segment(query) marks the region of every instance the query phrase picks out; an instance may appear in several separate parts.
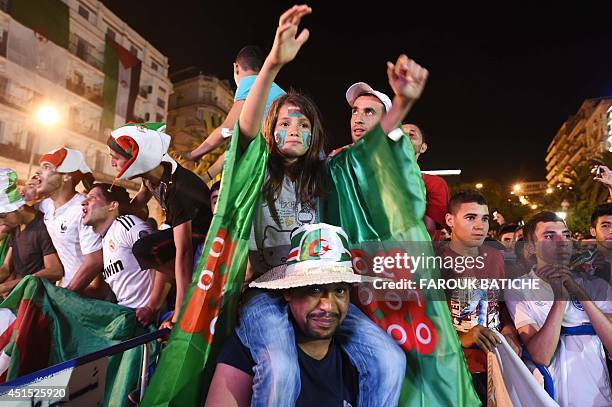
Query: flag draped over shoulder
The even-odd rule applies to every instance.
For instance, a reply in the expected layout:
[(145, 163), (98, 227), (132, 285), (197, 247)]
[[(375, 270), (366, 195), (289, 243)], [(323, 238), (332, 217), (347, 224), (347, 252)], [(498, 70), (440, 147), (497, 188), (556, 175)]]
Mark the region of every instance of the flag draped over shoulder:
[[(341, 225), (349, 237), (356, 269), (361, 273), (360, 265), (372, 264), (371, 261), (359, 261), (375, 255), (391, 256), (403, 250), (417, 256), (434, 255), (430, 240), (422, 220), (425, 210), (425, 191), (411, 143), (406, 135), (393, 142), (378, 126), (352, 146), (341, 150), (328, 161), (334, 189), (328, 203), (330, 208), (328, 222)], [(478, 405), (479, 401), (473, 388), (462, 350), (450, 318), (446, 302), (437, 297), (434, 301), (427, 292), (416, 292), (417, 298), (411, 301), (378, 301), (370, 288), (358, 287), (358, 304), (369, 317), (398, 341), (407, 354), (407, 373), (403, 385), (400, 400), (400, 406), (449, 406)], [(437, 270), (421, 269), (412, 278), (437, 278)]]
[(244, 279), (253, 212), (261, 190), (267, 164), (268, 152), (266, 143), (261, 134), (252, 141), (244, 152), (240, 148), (237, 124), (226, 156), (219, 199), (214, 217), (194, 273), (192, 284), (184, 302), (179, 322), (173, 329), (168, 345), (162, 353), (161, 359), (141, 405), (146, 406), (189, 406), (202, 405), (214, 372), (216, 357), (224, 341), (230, 334), (236, 321), (238, 302)]
[(107, 35), (104, 56), (104, 71), (105, 75), (103, 89), (103, 101), (102, 128), (107, 128), (114, 129), (122, 124), (135, 119), (134, 114), (135, 101), (139, 90), (141, 66), (141, 61), (133, 54), (121, 45)]
[[(0, 337), (0, 382), (5, 382), (68, 360), (110, 347), (147, 332), (136, 320), (135, 312), (131, 309), (104, 301), (86, 299), (68, 290), (56, 286), (35, 276), (26, 276), (12, 291), (0, 306), (11, 310), (18, 317)], [(142, 347), (137, 347), (122, 353), (109, 357), (105, 391), (105, 404), (114, 406), (129, 405), (127, 396), (129, 392), (137, 387), (142, 357)]]
[[(202, 405), (214, 372), (216, 355), (236, 322), (238, 300), (244, 277), (253, 212), (263, 183), (268, 157), (267, 146), (261, 134), (252, 141), (244, 153), (240, 151), (237, 129), (227, 153), (217, 209), (177, 326), (173, 330), (172, 335), (145, 395), (142, 406), (173, 406)], [(425, 209), (424, 188), (408, 137), (392, 143), (378, 126), (371, 134), (365, 136), (363, 141), (341, 151), (329, 161), (333, 191), (328, 200), (329, 222), (341, 225), (347, 232), (355, 249), (360, 250), (364, 243), (375, 243), (382, 246), (394, 240), (425, 242), (431, 251), (431, 242), (422, 221)], [(370, 317), (400, 342), (408, 355), (409, 365), (402, 391), (401, 406), (478, 405), (478, 401), (445, 301), (405, 302), (400, 311), (392, 311), (386, 304), (371, 303), (375, 308), (362, 307)], [(391, 325), (405, 330), (406, 340), (394, 330), (388, 330)]]

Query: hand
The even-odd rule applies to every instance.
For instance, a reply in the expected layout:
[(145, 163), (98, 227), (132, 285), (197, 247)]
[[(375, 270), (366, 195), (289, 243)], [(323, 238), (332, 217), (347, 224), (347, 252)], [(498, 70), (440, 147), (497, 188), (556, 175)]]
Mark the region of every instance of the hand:
[(281, 67), (294, 59), (302, 45), (308, 40), (309, 32), (307, 29), (303, 29), (300, 34), (296, 37), (298, 27), (302, 17), (311, 13), (312, 9), (305, 5), (295, 5), (281, 15), (272, 48), (266, 60), (274, 66)]
[(155, 311), (151, 308), (147, 306), (143, 306), (145, 307), (138, 308), (136, 311), (136, 317), (139, 323), (144, 326), (148, 325), (152, 322), (154, 317), (155, 317)]
[(461, 333), (459, 336), (462, 347), (466, 348), (470, 348), (476, 345), (486, 352), (490, 352), (501, 343), (495, 332), (481, 325), (476, 325), (467, 332)]
[(179, 158), (186, 161), (194, 161), (198, 160), (191, 154), (191, 151), (180, 151), (176, 153), (178, 157)]
[(396, 63), (387, 62), (387, 72), (390, 85), (396, 95), (401, 96), (411, 101), (415, 101), (420, 97), (425, 85), (428, 75), (428, 71), (406, 56), (402, 54), (398, 58)]
[(159, 327), (159, 329), (163, 329), (165, 328), (172, 329), (175, 323), (174, 319), (175, 313), (176, 312), (172, 312), (161, 324)]
[(567, 290), (567, 285), (571, 282), (573, 282), (570, 271), (567, 267), (558, 265), (551, 264), (537, 269), (536, 271), (536, 275), (549, 284), (552, 288), (555, 300), (565, 300), (569, 299), (569, 294)]
[(608, 188), (612, 188), (612, 171), (607, 167), (603, 165), (597, 165), (591, 169), (591, 173), (597, 173), (598, 168), (599, 170), (599, 175), (595, 175), (594, 180), (595, 180), (602, 183), (608, 187)]

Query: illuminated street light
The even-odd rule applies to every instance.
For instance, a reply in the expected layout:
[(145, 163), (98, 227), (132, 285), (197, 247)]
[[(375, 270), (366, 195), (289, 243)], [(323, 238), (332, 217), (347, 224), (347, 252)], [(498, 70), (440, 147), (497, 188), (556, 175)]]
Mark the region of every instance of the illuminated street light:
[(515, 184), (513, 187), (513, 191), (515, 192), (519, 192), (521, 189), (521, 185), (519, 184)]
[(475, 186), (476, 189), (480, 189), (483, 188), (483, 184), (481, 183), (477, 183)]
[(537, 204), (533, 204), (532, 206), (531, 204), (531, 209), (534, 210), (538, 208), (538, 205)]
[(551, 194), (553, 193), (553, 189), (551, 188), (547, 188), (546, 190), (546, 194)]
[(568, 214), (564, 211), (558, 211), (560, 212), (555, 212), (556, 215), (563, 220), (565, 220), (567, 215)]
[(58, 122), (59, 118), (59, 114), (57, 110), (53, 106), (45, 105), (40, 107), (36, 113), (36, 117), (38, 122), (46, 126), (51, 126)]
[(41, 127), (50, 127), (56, 124), (59, 120), (60, 116), (58, 111), (55, 107), (46, 104), (39, 107), (34, 116), (35, 116), (37, 124), (38, 131), (31, 148), (28, 171), (27, 179), (29, 179), (31, 175), (35, 153), (38, 147), (40, 136), (41, 138)]

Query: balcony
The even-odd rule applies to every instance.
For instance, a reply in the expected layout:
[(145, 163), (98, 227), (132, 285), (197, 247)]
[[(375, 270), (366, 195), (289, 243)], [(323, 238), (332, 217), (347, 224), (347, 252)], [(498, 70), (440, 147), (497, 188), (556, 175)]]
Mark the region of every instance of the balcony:
[(28, 163), (30, 159), (30, 154), (31, 154), (30, 150), (23, 149), (16, 145), (12, 143), (0, 143), (0, 151), (2, 156), (18, 161), (25, 163)]
[(95, 48), (95, 47), (76, 35), (71, 33), (70, 38), (69, 46), (68, 51), (90, 65), (99, 70), (102, 71), (103, 67), (103, 57), (102, 53)]
[(77, 82), (69, 78), (66, 82), (66, 88), (76, 94), (77, 94), (87, 100), (91, 101), (99, 106), (103, 106), (103, 95), (95, 87), (89, 86), (82, 82)]

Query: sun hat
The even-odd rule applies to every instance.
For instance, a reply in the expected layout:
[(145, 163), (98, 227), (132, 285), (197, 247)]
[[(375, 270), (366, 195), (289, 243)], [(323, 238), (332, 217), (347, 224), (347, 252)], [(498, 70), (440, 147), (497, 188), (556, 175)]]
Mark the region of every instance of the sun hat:
[(272, 269), (251, 283), (250, 287), (269, 289), (284, 289), (314, 285), (322, 285), (336, 283), (357, 283), (370, 281), (370, 278), (356, 274), (353, 269), (351, 253), (348, 249), (348, 238), (346, 234), (341, 228), (323, 223), (317, 224), (306, 224), (293, 231), (291, 237), (291, 247), (286, 264)]

